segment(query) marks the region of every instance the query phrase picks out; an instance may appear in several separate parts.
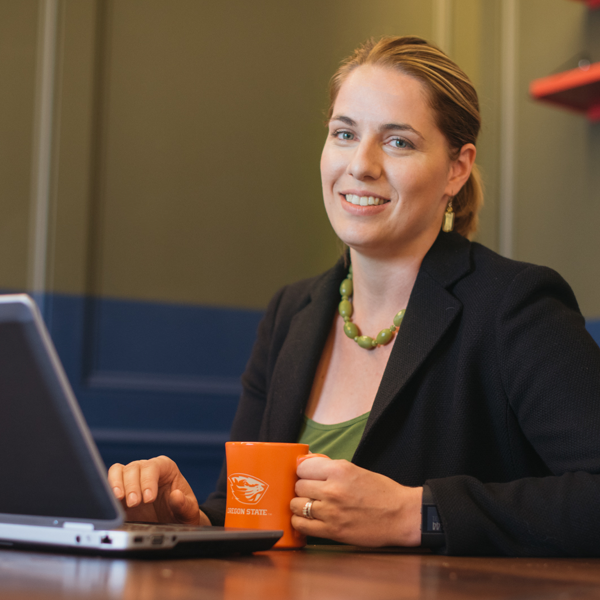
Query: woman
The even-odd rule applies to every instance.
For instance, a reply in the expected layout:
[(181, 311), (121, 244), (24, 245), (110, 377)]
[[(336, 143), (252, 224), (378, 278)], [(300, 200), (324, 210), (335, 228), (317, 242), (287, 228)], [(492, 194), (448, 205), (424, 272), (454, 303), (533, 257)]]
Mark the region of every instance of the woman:
[[(293, 441), (315, 439), (310, 450), (331, 456), (304, 461), (298, 469), (297, 497), (292, 501), (293, 527), (310, 535), (366, 546), (418, 546), (421, 542), (421, 510), (423, 502), (435, 504), (443, 527), (442, 543), (449, 554), (597, 555), (600, 520), (594, 515), (600, 492), (600, 350), (587, 333), (570, 287), (550, 269), (507, 260), (466, 238), (474, 232), (482, 193), (474, 161), (480, 122), (477, 95), (467, 77), (445, 55), (419, 38), (405, 37), (366, 43), (340, 68), (332, 80), (329, 130), (321, 161), (324, 202), (333, 228), (349, 249), (350, 268), (346, 257), (324, 275), (283, 288), (269, 304), (243, 382), (244, 389), (231, 434), (232, 440)], [(156, 459), (111, 467), (109, 478), (117, 496), (126, 502), (129, 519), (222, 524), (225, 510), (225, 477), (222, 473), (217, 490), (199, 510), (195, 497), (174, 463), (164, 456)]]

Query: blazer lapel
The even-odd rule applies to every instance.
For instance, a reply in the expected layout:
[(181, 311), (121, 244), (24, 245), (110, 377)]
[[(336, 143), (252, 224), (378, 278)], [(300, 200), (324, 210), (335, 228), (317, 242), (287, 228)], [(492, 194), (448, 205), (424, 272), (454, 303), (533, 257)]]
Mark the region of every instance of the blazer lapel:
[(267, 399), (266, 415), (260, 435), (260, 439), (276, 442), (288, 442), (297, 438), (300, 429), (302, 416), (311, 391), (315, 374), (332, 322), (339, 299), (339, 285), (347, 272), (341, 260), (319, 280), (311, 291), (307, 304), (291, 320), (288, 334), (279, 354), (273, 373)]
[(406, 314), (394, 345), (369, 417), (362, 440), (357, 449), (359, 455), (364, 441), (375, 424), (382, 416), (387, 408), (399, 395), (406, 384), (432, 351), (462, 310), (462, 304), (447, 288), (470, 271), (470, 242), (457, 234), (441, 234), (424, 259), (408, 304)]

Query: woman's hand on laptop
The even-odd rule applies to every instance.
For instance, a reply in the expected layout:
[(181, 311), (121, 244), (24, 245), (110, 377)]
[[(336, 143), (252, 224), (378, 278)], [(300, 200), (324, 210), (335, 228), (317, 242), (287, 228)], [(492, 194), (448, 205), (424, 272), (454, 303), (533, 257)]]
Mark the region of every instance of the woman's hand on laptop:
[(117, 499), (121, 500), (126, 512), (126, 520), (166, 523), (180, 523), (194, 525), (211, 525), (209, 519), (199, 508), (197, 500), (191, 488), (174, 461), (164, 455), (148, 460), (135, 461), (125, 465), (117, 463), (111, 466), (108, 472), (109, 483)]

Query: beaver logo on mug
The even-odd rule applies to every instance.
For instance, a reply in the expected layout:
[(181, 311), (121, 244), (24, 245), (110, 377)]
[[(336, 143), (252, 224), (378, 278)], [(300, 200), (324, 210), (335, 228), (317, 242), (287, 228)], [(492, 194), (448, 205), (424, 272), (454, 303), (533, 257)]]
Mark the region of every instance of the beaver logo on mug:
[(269, 486), (267, 483), (255, 477), (246, 474), (236, 473), (228, 477), (232, 493), (236, 500), (243, 504), (257, 504), (264, 496)]

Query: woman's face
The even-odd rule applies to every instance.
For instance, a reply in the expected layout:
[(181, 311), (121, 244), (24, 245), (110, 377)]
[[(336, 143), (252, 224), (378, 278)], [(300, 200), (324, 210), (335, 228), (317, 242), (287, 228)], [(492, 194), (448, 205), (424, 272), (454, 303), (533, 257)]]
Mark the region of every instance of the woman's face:
[(321, 170), (325, 206), (332, 225), (338, 236), (350, 247), (372, 255), (383, 253), (390, 257), (410, 250), (423, 243), (428, 249), (439, 233), (445, 209), (450, 198), (458, 192), (466, 180), (457, 161), (450, 161), (447, 141), (437, 126), (423, 86), (418, 80), (387, 67), (361, 66), (352, 71), (340, 88), (329, 124), (329, 133), (322, 153)]

